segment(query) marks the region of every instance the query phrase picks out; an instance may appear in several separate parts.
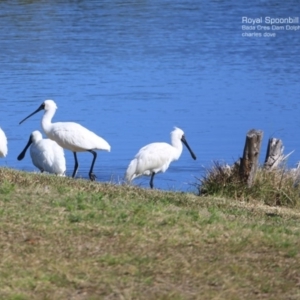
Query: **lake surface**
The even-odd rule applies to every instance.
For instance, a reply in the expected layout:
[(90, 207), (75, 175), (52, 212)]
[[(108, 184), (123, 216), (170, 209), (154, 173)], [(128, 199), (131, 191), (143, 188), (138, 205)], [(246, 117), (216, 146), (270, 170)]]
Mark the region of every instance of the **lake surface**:
[[(0, 60), (1, 64), (0, 125), (7, 135), (9, 151), (8, 156), (0, 161), (0, 165), (27, 171), (35, 171), (28, 152), (23, 162), (17, 161), (17, 157), (27, 142), (30, 132), (40, 129), (41, 112), (20, 125), (21, 120), (35, 110), (45, 99), (53, 99), (59, 107), (53, 121), (72, 121), (80, 123), (108, 141), (112, 148), (111, 153), (99, 152), (94, 170), (98, 181), (120, 182), (130, 161), (142, 146), (152, 142), (170, 141), (170, 133), (175, 125), (182, 128), (191, 147), (197, 156), (197, 160), (193, 161), (185, 147), (180, 159), (172, 164), (166, 173), (157, 175), (154, 181), (155, 188), (188, 191), (195, 191), (193, 186), (214, 160), (231, 164), (242, 155), (246, 133), (253, 128), (263, 130), (264, 136), (261, 158), (263, 164), (269, 137), (281, 138), (285, 146), (285, 153), (296, 150), (287, 163), (292, 167), (300, 160), (299, 119), (299, 102), (300, 30), (287, 30), (286, 24), (275, 24), (284, 28), (274, 28), (265, 22), (265, 16), (279, 19), (300, 17), (300, 7), (298, 1), (234, 1), (159, 1), (0, 1)], [(86, 178), (92, 159), (91, 153), (78, 153), (79, 164), (78, 177)], [(243, 17), (263, 20), (256, 29), (243, 30)], [(72, 153), (66, 150), (67, 176), (72, 174), (74, 162)], [(133, 183), (149, 188), (149, 178), (144, 177)]]

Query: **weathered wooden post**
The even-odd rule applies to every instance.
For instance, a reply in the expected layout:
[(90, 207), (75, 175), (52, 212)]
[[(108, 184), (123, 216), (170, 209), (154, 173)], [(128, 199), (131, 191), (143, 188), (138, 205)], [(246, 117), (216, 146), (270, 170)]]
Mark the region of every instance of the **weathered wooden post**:
[(271, 170), (275, 168), (281, 163), (283, 158), (284, 158), (283, 151), (284, 149), (282, 141), (279, 139), (274, 138), (270, 138), (268, 144), (268, 146), (265, 160), (264, 164), (264, 168), (267, 170)]
[(239, 168), (240, 178), (248, 185), (246, 186), (251, 187), (254, 181), (254, 180), (258, 166), (258, 163), (260, 151), (263, 135), (263, 131), (259, 130), (251, 129), (253, 130), (248, 131), (246, 138), (245, 146), (244, 148), (243, 157), (241, 158), (240, 169)]
[(265, 169), (270, 171), (274, 169), (284, 162), (294, 151), (293, 151), (286, 155), (283, 154), (284, 148), (283, 144), (281, 140), (276, 138), (270, 138), (269, 140), (264, 166)]

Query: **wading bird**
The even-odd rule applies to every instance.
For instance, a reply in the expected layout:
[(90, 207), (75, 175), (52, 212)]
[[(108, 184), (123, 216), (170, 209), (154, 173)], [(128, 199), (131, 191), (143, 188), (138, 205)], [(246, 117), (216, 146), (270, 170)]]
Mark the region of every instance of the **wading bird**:
[(27, 144), (23, 150), (20, 154), (17, 159), (20, 161), (24, 158), (27, 150), (30, 146), (30, 154), (32, 162), (41, 172), (46, 172), (55, 174), (63, 176), (66, 170), (66, 163), (63, 148), (59, 146), (56, 142), (49, 139), (43, 139), (41, 132), (37, 131), (33, 131), (30, 136)]
[(0, 157), (6, 157), (8, 151), (7, 146), (7, 139), (5, 134), (1, 128), (0, 129)]
[(191, 155), (194, 160), (197, 158), (189, 146), (185, 138), (184, 133), (181, 129), (175, 127), (175, 128), (171, 133), (171, 145), (163, 142), (159, 143), (152, 143), (145, 146), (139, 150), (135, 157), (130, 163), (127, 169), (125, 176), (126, 182), (131, 182), (135, 178), (144, 175), (151, 176), (150, 183), (150, 187), (153, 188), (153, 181), (155, 174), (161, 172), (165, 172), (168, 168), (171, 162), (178, 160), (182, 152), (182, 143), (184, 143)]
[(94, 181), (96, 177), (93, 173), (93, 169), (97, 156), (97, 152), (93, 150), (103, 150), (110, 151), (111, 147), (105, 140), (91, 131), (77, 123), (71, 122), (60, 122), (52, 123), (51, 121), (55, 113), (57, 108), (56, 103), (52, 100), (45, 100), (38, 109), (21, 121), (20, 124), (33, 115), (42, 110), (45, 111), (41, 121), (41, 124), (44, 131), (48, 138), (58, 143), (62, 148), (67, 149), (73, 152), (75, 161), (74, 170), (72, 176), (74, 178), (77, 172), (78, 168), (77, 152), (83, 152), (87, 151), (93, 154), (93, 158), (91, 166), (89, 172), (89, 176), (90, 180)]

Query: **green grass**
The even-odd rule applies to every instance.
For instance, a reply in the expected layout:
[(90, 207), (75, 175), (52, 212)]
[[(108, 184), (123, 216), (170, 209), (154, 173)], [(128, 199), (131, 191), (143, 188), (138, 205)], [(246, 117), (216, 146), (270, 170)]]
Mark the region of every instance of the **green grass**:
[(200, 197), (192, 194), (143, 189), (137, 187), (98, 183), (46, 175), (28, 173), (7, 169), (0, 169), (0, 299), (278, 299), (300, 299), (300, 265), (300, 213), (299, 206), (289, 207), (265, 205), (265, 200), (251, 199), (246, 202), (215, 196)]

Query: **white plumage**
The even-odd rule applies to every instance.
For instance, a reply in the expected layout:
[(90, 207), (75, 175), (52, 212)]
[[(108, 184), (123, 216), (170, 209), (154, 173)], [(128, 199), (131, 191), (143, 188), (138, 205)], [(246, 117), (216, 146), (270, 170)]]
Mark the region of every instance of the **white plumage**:
[(103, 150), (110, 151), (111, 147), (104, 139), (77, 123), (71, 122), (62, 122), (50, 123), (55, 113), (57, 108), (56, 103), (52, 100), (45, 100), (36, 111), (35, 111), (23, 120), (20, 123), (20, 124), (28, 118), (40, 111), (43, 110), (45, 111), (41, 122), (42, 127), (47, 137), (53, 140), (59, 144), (62, 148), (67, 149), (73, 152), (75, 161), (74, 171), (73, 172), (72, 177), (75, 177), (78, 167), (78, 162), (76, 152), (82, 152), (87, 151), (93, 153), (93, 160), (90, 169), (89, 174), (89, 178), (93, 181), (96, 177), (93, 173), (93, 168), (97, 157), (97, 153), (93, 150)]
[(6, 156), (8, 152), (7, 143), (7, 139), (5, 134), (1, 128), (0, 129), (0, 157), (6, 157)]
[(63, 176), (66, 170), (66, 162), (63, 148), (58, 145), (55, 141), (48, 139), (43, 139), (41, 132), (37, 131), (33, 131), (30, 136), (27, 144), (23, 150), (18, 157), (18, 160), (22, 160), (25, 156), (27, 150), (30, 146), (30, 154), (32, 162), (41, 172), (46, 172), (55, 174)]
[(153, 181), (154, 175), (160, 172), (165, 172), (168, 168), (171, 162), (179, 159), (182, 152), (182, 143), (184, 143), (190, 152), (191, 156), (195, 159), (197, 158), (189, 146), (185, 138), (184, 133), (181, 129), (176, 127), (171, 133), (171, 145), (163, 142), (159, 143), (152, 143), (147, 145), (140, 149), (128, 166), (125, 176), (126, 182), (131, 182), (135, 178), (144, 175), (151, 176), (150, 183), (150, 187), (153, 188)]

